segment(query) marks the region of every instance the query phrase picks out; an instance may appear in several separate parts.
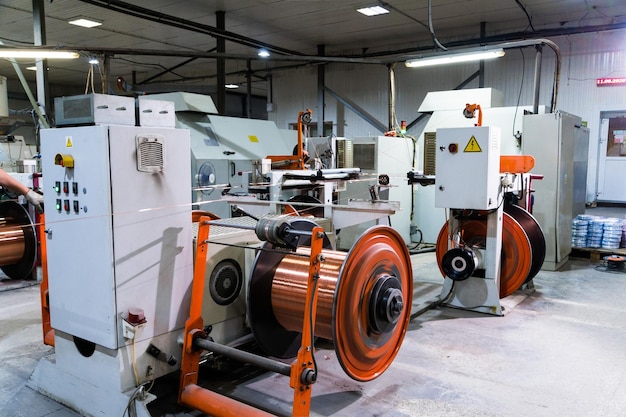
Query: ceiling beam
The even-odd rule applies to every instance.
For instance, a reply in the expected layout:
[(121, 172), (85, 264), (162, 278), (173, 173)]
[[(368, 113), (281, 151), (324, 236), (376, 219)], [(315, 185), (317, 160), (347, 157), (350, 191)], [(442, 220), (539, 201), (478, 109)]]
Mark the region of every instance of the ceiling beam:
[(303, 55), (301, 52), (288, 49), (267, 43), (232, 32), (216, 27), (195, 22), (134, 5), (127, 2), (116, 0), (79, 0), (79, 1), (128, 15), (162, 24), (192, 31), (198, 33), (203, 33), (216, 38), (223, 39), (244, 45), (256, 48), (264, 48), (280, 54), (291, 55)]

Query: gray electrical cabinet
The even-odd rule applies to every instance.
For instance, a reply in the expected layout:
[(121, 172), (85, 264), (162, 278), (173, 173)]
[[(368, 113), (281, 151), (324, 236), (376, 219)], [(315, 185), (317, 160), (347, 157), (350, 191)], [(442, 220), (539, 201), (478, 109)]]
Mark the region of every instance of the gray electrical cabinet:
[[(571, 219), (580, 209), (580, 204), (574, 200), (582, 198), (582, 208), (584, 212), (586, 181), (586, 156), (581, 156), (574, 148), (588, 147), (588, 130), (586, 142), (580, 134), (581, 118), (565, 112), (558, 111), (554, 113), (525, 115), (523, 121), (522, 153), (535, 157), (535, 167), (531, 172), (544, 176), (542, 180), (533, 180), (534, 198), (532, 213), (542, 227), (546, 241), (546, 255), (542, 270), (557, 270), (566, 262), (571, 251)], [(580, 162), (584, 158), (584, 167), (579, 163), (575, 170), (575, 159)]]

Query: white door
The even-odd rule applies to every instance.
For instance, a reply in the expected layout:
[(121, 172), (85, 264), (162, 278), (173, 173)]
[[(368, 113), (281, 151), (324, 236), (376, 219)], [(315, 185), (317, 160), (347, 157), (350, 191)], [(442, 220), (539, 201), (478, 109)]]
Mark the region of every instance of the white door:
[(601, 119), (599, 148), (598, 153), (598, 179), (597, 200), (603, 202), (609, 202), (626, 203), (626, 187), (623, 185), (626, 178), (626, 118), (624, 114), (620, 114), (619, 117), (607, 117)]

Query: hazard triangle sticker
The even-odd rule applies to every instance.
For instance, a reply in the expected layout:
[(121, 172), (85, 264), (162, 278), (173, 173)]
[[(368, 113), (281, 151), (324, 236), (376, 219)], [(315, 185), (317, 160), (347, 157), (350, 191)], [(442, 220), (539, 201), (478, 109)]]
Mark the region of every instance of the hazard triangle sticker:
[(482, 150), (479, 145), (478, 142), (474, 136), (472, 136), (464, 149), (464, 152), (482, 152)]

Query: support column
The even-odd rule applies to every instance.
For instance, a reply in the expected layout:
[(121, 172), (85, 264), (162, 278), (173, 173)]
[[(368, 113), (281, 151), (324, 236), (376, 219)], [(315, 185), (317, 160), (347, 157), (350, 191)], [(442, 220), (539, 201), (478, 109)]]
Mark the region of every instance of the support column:
[[(48, 75), (47, 70), (47, 60), (44, 59), (36, 61), (36, 69), (37, 101), (44, 115), (51, 111)], [(32, 0), (33, 14), (34, 45), (39, 46), (46, 45), (45, 13), (44, 4), (44, 0)]]
[[(324, 111), (325, 107), (324, 93), (325, 87), (325, 64), (320, 64), (317, 68), (318, 73), (317, 86), (318, 101), (317, 106), (317, 126), (318, 136), (320, 137), (324, 136), (324, 123), (325, 115)], [(318, 45), (317, 50), (318, 56), (325, 56), (325, 45)]]
[[(542, 59), (542, 45), (536, 45), (535, 47), (536, 51), (535, 60), (534, 86), (533, 114), (538, 114), (539, 101), (540, 91), (541, 73)], [(555, 111), (555, 109), (550, 109), (551, 112)]]
[[(216, 62), (217, 66), (217, 110), (220, 115), (226, 115), (226, 91), (225, 86), (226, 82), (225, 59), (222, 57), (218, 57)], [(216, 11), (216, 27), (221, 30), (225, 30), (225, 11)], [(221, 54), (225, 53), (225, 39), (221, 37), (216, 38), (217, 44), (217, 53)]]
[(247, 118), (252, 118), (252, 112), (251, 108), (252, 104), (252, 74), (251, 61), (249, 58), (247, 61), (247, 70), (246, 75), (247, 85), (246, 100)]
[[(484, 88), (485, 82), (485, 65), (484, 60), (480, 60), (482, 61), (479, 61), (479, 88)], [(480, 35), (481, 41), (485, 39), (486, 33), (486, 22), (482, 21), (484, 22), (480, 22)], [(483, 45), (482, 41), (480, 45)]]

